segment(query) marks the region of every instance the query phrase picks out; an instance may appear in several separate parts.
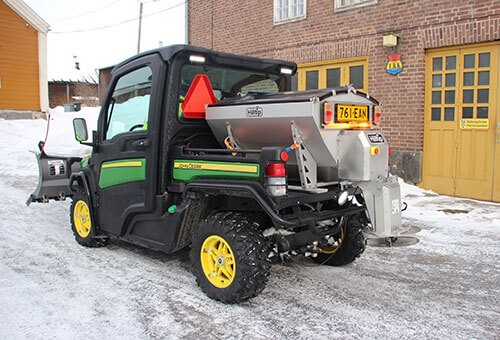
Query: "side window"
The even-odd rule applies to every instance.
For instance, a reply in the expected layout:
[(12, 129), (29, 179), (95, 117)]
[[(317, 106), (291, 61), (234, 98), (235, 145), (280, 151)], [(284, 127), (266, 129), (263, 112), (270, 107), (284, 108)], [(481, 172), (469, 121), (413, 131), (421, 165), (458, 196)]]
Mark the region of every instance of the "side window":
[(111, 101), (108, 107), (107, 114), (106, 134), (105, 139), (109, 140), (118, 134), (126, 132), (143, 130), (147, 129), (148, 116), (150, 101), (152, 78), (152, 70), (148, 67), (143, 67), (120, 77), (114, 89)]

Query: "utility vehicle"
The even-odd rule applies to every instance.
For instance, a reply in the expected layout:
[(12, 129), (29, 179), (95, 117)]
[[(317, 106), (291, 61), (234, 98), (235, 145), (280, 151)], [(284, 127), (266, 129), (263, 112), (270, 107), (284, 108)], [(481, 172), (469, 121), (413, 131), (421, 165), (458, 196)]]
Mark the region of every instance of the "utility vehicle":
[(85, 119), (74, 119), (75, 138), (93, 149), (88, 158), (51, 156), (42, 151), (37, 155), (40, 172), (39, 185), (26, 203), (72, 198), (71, 227), (78, 243), (91, 247), (104, 246), (110, 237), (169, 253), (191, 245), (190, 256), (197, 283), (209, 297), (227, 303), (238, 303), (258, 295), (265, 287), (272, 263), (300, 254), (311, 257), (320, 264), (336, 266), (352, 263), (365, 249), (365, 235), (392, 237), (402, 233), (400, 191), (398, 181), (388, 173), (389, 147), (378, 127), (381, 107), (375, 99), (348, 86), (310, 91), (289, 91), (297, 66), (291, 62), (234, 55), (186, 45), (176, 45), (142, 53), (122, 62), (113, 69), (111, 82), (100, 112), (97, 130), (92, 132), (89, 142)]

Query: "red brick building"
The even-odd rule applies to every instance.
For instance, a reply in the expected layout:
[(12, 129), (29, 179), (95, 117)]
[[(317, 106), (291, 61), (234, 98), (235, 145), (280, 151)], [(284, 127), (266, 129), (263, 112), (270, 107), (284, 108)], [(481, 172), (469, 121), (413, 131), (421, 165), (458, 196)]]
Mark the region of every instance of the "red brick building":
[[(295, 61), (300, 65), (295, 85), (299, 90), (318, 87), (323, 88), (350, 83), (362, 91), (367, 91), (383, 104), (382, 130), (387, 137), (393, 150), (391, 158), (393, 172), (408, 180), (441, 193), (490, 200), (500, 201), (500, 128), (499, 99), (500, 0), (453, 1), (447, 0), (265, 0), (248, 0), (244, 2), (227, 0), (190, 0), (188, 7), (188, 38), (190, 44), (227, 52)], [(395, 75), (387, 73), (388, 55), (401, 54), (403, 70)]]
[(98, 84), (94, 82), (81, 80), (82, 81), (75, 81), (53, 80), (49, 82), (49, 104), (50, 108), (54, 108), (58, 106), (63, 106), (66, 104), (80, 103), (84, 106), (99, 106), (98, 89)]

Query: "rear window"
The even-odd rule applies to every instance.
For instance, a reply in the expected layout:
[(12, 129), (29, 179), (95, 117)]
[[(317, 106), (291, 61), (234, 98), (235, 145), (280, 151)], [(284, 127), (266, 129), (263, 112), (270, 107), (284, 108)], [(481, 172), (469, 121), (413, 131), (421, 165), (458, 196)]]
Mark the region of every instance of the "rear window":
[[(260, 73), (224, 68), (213, 67), (204, 65), (185, 65), (181, 71), (181, 81), (179, 99), (180, 104), (183, 100), (197, 74), (207, 75), (210, 81), (215, 96), (218, 101), (228, 98), (243, 96), (253, 93), (276, 93), (285, 88), (285, 78), (282, 76)], [(179, 117), (183, 117), (181, 108), (179, 103)]]

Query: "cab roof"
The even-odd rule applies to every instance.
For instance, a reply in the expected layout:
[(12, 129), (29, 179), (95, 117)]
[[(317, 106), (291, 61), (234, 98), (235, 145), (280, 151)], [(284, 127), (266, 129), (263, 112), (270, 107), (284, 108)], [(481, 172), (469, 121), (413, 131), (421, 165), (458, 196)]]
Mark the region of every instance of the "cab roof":
[(296, 73), (297, 67), (296, 63), (288, 61), (273, 59), (261, 58), (239, 55), (211, 50), (205, 48), (188, 45), (172, 45), (143, 52), (125, 60), (114, 67), (113, 72), (120, 67), (141, 57), (158, 53), (165, 62), (171, 62), (175, 58), (181, 55), (190, 55), (192, 54), (204, 56), (207, 64), (226, 66), (242, 69), (274, 74), (280, 74), (282, 66), (292, 70), (292, 74)]

